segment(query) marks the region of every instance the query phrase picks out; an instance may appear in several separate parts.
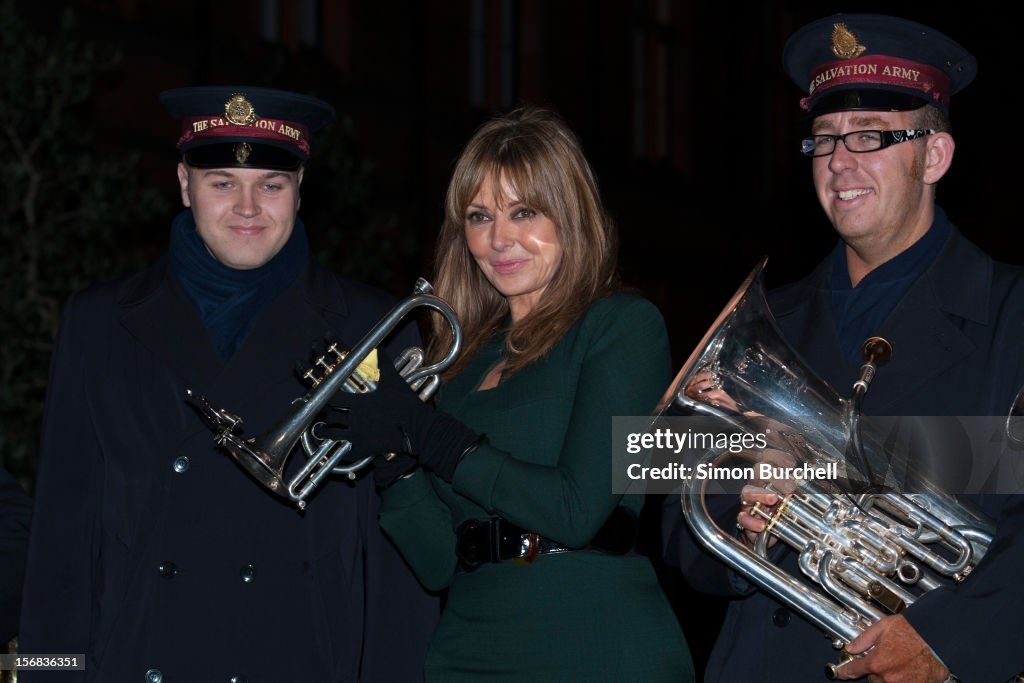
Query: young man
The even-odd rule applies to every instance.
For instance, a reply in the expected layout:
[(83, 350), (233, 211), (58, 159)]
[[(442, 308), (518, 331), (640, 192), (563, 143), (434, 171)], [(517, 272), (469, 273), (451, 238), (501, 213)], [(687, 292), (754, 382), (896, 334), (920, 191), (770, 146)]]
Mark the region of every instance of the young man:
[[(305, 230), (297, 214), (310, 134), (335, 118), (333, 108), (319, 100), (288, 92), (246, 87), (203, 87), (163, 92), (161, 104), (182, 123), (177, 173), (184, 210), (173, 222), (168, 254), (143, 273), (73, 295), (67, 306), (51, 369), (21, 627), (21, 653), (85, 654), (85, 671), (22, 674), (24, 680), (131, 682), (417, 680), (427, 638), (436, 616), (436, 603), (424, 594), (376, 525), (377, 500), (371, 477), (356, 483), (325, 481), (305, 512), (264, 489), (213, 444), (212, 433), (185, 399), (188, 388), (243, 417), (245, 439), (257, 435), (278, 421), (305, 390), (293, 373), (293, 362), (328, 331), (349, 344), (362, 337), (393, 304), (386, 294), (332, 274), (310, 259)], [(394, 354), (419, 340), (408, 330), (390, 346)]]
[[(904, 19), (874, 15), (835, 15), (801, 28), (787, 43), (783, 60), (790, 77), (809, 94), (800, 104), (812, 120), (810, 135), (803, 143), (819, 201), (840, 239), (834, 251), (805, 279), (770, 294), (769, 303), (784, 336), (816, 373), (842, 392), (858, 377), (862, 341), (876, 334), (891, 341), (894, 351), (891, 361), (879, 371), (863, 404), (864, 413), (879, 415), (1006, 415), (1024, 378), (1019, 338), (1024, 328), (1024, 281), (1021, 270), (997, 263), (966, 239), (934, 202), (936, 185), (952, 164), (955, 145), (948, 122), (950, 96), (973, 80), (976, 62), (960, 45), (933, 29)], [(865, 655), (838, 669), (841, 679), (870, 675), (872, 681), (944, 681), (951, 671), (965, 681), (1005, 681), (1024, 669), (1020, 630), (1009, 620), (1024, 607), (1024, 592), (1016, 578), (1024, 550), (1018, 536), (1024, 511), (1019, 496), (975, 496), (975, 500), (998, 524), (997, 536), (979, 566), (963, 584), (935, 589), (901, 614), (883, 618), (848, 645), (849, 652)], [(683, 527), (677, 508), (666, 507), (667, 553), (696, 588), (734, 597), (708, 666), (707, 681), (822, 681), (825, 663), (839, 658), (821, 631), (780, 603), (732, 578), (697, 545)], [(748, 513), (750, 504), (775, 505), (779, 497), (748, 486), (735, 506), (719, 519), (724, 529), (738, 524), (747, 543), (765, 527), (764, 521)], [(795, 554), (778, 543), (779, 562), (793, 577), (802, 577)]]

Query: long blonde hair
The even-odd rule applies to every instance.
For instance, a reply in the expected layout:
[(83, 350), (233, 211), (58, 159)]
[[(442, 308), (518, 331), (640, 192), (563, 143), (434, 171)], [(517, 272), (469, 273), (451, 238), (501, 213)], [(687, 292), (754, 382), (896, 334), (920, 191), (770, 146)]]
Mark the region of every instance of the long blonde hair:
[[(460, 358), (444, 376), (449, 377), (461, 371), (487, 341), (498, 332), (509, 313), (507, 301), (485, 277), (469, 252), (465, 234), (466, 211), (488, 173), (498, 188), (509, 187), (523, 203), (553, 221), (562, 250), (560, 263), (536, 307), (509, 329), (504, 351), (506, 373), (513, 373), (546, 354), (593, 302), (620, 288), (617, 270), (617, 232), (601, 201), (596, 180), (575, 135), (555, 113), (530, 106), (492, 119), (477, 130), (460, 155), (447, 191), (445, 215), (436, 246), (434, 280), (438, 294), (452, 305), (461, 323), (465, 345)], [(452, 335), (445, 321), (433, 320), (432, 352), (448, 348)]]

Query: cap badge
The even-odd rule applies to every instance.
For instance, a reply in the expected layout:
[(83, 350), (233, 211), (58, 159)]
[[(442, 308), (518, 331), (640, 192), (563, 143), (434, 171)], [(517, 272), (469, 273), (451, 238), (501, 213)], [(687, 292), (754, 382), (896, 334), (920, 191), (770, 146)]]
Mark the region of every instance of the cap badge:
[(248, 126), (255, 122), (258, 118), (252, 105), (243, 94), (236, 93), (225, 103), (224, 114), (225, 118), (232, 124), (240, 126)]
[(856, 35), (851, 31), (847, 27), (844, 23), (835, 23), (832, 35), (832, 51), (838, 58), (845, 59), (854, 59), (859, 57), (865, 52), (866, 47), (859, 44)]
[(234, 144), (234, 154), (237, 164), (245, 164), (252, 152), (252, 148), (247, 142), (242, 142)]

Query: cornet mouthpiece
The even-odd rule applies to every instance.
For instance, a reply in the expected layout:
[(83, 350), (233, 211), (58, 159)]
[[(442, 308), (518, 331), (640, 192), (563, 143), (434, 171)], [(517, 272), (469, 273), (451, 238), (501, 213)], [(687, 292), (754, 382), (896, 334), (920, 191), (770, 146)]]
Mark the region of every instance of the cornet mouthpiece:
[(882, 337), (875, 336), (867, 339), (864, 343), (862, 348), (862, 352), (866, 362), (874, 364), (876, 367), (881, 366), (888, 362), (891, 357), (893, 349), (892, 344)]

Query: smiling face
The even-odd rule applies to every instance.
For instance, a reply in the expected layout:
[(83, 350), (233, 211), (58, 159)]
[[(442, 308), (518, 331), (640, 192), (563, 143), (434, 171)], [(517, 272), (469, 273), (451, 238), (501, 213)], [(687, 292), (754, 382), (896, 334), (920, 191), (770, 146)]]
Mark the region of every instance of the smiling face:
[(292, 232), (299, 203), (299, 187), (302, 177), (302, 169), (296, 172), (244, 168), (194, 169), (178, 163), (178, 175), (183, 205), (192, 209), (197, 231), (212, 256), (223, 265), (239, 270), (257, 269), (272, 259), (286, 244)]
[(521, 201), (517, 192), (502, 179), (500, 190), (489, 172), (465, 211), (464, 226), (468, 249), (486, 278), (507, 300), (513, 321), (519, 321), (529, 313), (537, 303), (558, 269), (563, 253), (555, 223), (538, 209), (528, 206)]
[[(866, 153), (851, 153), (838, 141), (833, 155), (813, 158), (813, 179), (819, 202), (846, 245), (851, 279), (855, 284), (872, 269), (896, 256), (916, 242), (930, 228), (934, 214), (934, 185), (947, 170), (952, 159), (953, 143), (948, 133), (938, 133), (927, 137)], [(894, 130), (918, 128), (915, 112), (881, 112), (845, 111), (818, 116), (814, 122), (811, 133), (840, 135), (857, 130)]]

